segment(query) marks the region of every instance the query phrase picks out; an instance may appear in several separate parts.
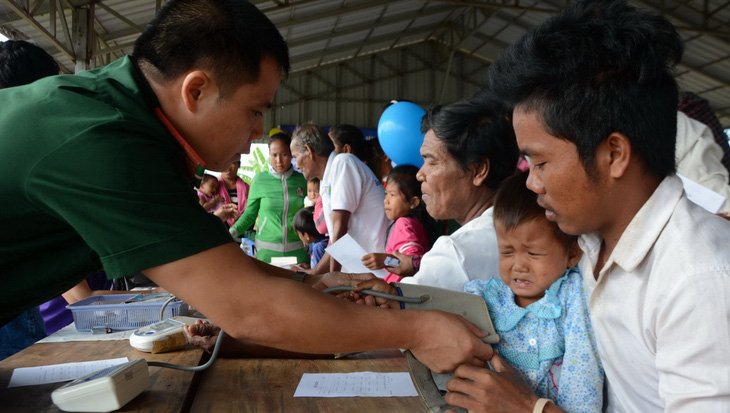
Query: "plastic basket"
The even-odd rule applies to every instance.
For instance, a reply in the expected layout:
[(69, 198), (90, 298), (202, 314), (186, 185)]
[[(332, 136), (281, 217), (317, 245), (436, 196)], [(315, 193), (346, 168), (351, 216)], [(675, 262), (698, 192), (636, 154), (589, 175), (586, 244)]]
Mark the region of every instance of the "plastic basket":
[[(67, 306), (72, 313), (77, 331), (88, 332), (95, 328), (101, 328), (115, 330), (133, 330), (160, 321), (160, 310), (166, 300), (157, 301), (124, 303), (139, 294), (130, 294), (104, 295), (89, 297)], [(165, 309), (162, 319), (189, 314), (189, 306), (182, 301), (176, 300), (169, 303)]]

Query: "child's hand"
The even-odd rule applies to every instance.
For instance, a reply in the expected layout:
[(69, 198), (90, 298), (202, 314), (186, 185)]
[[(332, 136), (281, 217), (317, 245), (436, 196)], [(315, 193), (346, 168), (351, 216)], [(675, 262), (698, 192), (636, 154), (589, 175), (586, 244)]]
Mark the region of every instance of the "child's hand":
[(238, 210), (236, 205), (232, 203), (222, 205), (222, 206), (214, 211), (213, 214), (219, 217), (221, 220), (226, 221), (232, 219), (238, 218)]
[(397, 291), (395, 287), (392, 286), (382, 279), (378, 278), (374, 278), (360, 283), (355, 286), (353, 294), (357, 294), (359, 297), (355, 300), (356, 302), (370, 306), (376, 306), (384, 308), (400, 308), (399, 302), (369, 295), (361, 294), (357, 293), (357, 291), (361, 291), (366, 289), (394, 295), (397, 295)]
[(362, 263), (369, 269), (374, 270), (385, 268), (384, 259), (389, 256), (388, 254), (378, 253), (372, 253), (364, 255), (361, 259)]

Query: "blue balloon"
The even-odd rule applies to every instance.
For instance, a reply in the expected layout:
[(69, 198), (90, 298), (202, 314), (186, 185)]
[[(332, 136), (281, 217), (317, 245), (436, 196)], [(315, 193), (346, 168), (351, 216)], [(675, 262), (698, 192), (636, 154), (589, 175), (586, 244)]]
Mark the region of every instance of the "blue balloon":
[(378, 123), (378, 139), (383, 150), (390, 159), (397, 164), (409, 164), (420, 168), (424, 161), (420, 154), (420, 150), (425, 134), (420, 131), (420, 126), (422, 118), (426, 112), (416, 104), (409, 102), (398, 102), (385, 109)]

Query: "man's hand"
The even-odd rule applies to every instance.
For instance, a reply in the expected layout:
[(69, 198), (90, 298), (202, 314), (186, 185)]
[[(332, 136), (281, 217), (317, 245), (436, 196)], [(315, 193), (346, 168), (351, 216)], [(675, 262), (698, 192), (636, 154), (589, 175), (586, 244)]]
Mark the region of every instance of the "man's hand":
[(494, 354), (492, 346), (481, 340), (489, 334), (458, 315), (436, 310), (420, 311), (416, 327), (419, 333), (413, 337), (418, 341), (407, 346), (417, 359), (437, 373), (453, 372), (456, 368), (463, 364), (482, 367)]
[(463, 408), (471, 412), (531, 412), (539, 398), (533, 393), (530, 387), (518, 373), (503, 359), (496, 352), (490, 361), (495, 370), (490, 370), (484, 366), (478, 367), (474, 365), (465, 364), (458, 367), (455, 372), (455, 377), (447, 382), (446, 386), (449, 391), (445, 396), (445, 401), (453, 406)]
[(365, 255), (361, 258), (362, 264), (369, 269), (374, 270), (381, 269), (385, 267), (384, 260), (390, 255), (382, 253), (370, 253)]
[(354, 286), (355, 291), (351, 292), (355, 295), (353, 301), (370, 306), (376, 306), (386, 308), (399, 308), (400, 306), (399, 302), (369, 295), (359, 294), (356, 291), (371, 290), (394, 295), (397, 295), (397, 291), (395, 287), (392, 286), (382, 279), (378, 278), (374, 278), (369, 280), (361, 282)]

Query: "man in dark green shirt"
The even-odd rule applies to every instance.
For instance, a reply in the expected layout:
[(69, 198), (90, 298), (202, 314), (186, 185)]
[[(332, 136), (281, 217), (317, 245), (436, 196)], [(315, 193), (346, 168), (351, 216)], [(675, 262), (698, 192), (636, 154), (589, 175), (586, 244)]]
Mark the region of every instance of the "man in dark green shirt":
[[(3, 107), (0, 113), (0, 260), (3, 286), (0, 304), (0, 324), (26, 309), (62, 293), (102, 266), (111, 279), (140, 271), (206, 315), (235, 338), (270, 347), (310, 353), (328, 353), (392, 347), (409, 348), (428, 365), (440, 371), (454, 368), (460, 362), (477, 363), (492, 356), (491, 348), (478, 339), (484, 334), (458, 316), (437, 312), (383, 311), (338, 300), (291, 281), (292, 273), (249, 258), (232, 241), (222, 222), (202, 209), (191, 187), (205, 168), (221, 172), (250, 149), (250, 142), (262, 135), (262, 113), (271, 105), (282, 74), (289, 70), (288, 50), (277, 29), (254, 5), (238, 0), (170, 0), (136, 42), (133, 55), (102, 68), (70, 76), (55, 76), (28, 86), (0, 90)], [(322, 282), (319, 277), (310, 276), (307, 283)]]

